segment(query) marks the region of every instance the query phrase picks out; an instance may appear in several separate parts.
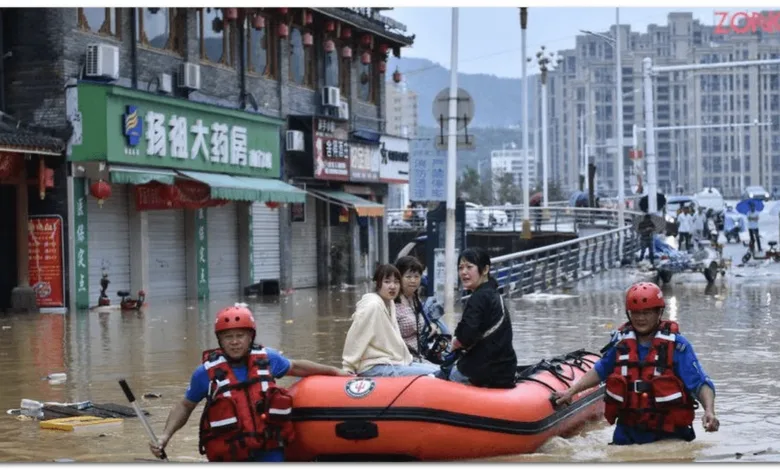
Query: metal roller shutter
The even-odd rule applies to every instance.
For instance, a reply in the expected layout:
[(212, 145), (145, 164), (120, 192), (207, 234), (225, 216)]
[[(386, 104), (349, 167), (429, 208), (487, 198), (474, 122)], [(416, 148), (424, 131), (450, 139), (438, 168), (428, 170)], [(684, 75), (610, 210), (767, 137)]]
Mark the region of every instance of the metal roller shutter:
[(91, 306), (97, 305), (101, 289), (100, 282), (103, 270), (107, 273), (110, 284), (106, 293), (114, 305), (118, 303), (117, 291), (130, 289), (130, 252), (129, 211), (129, 185), (112, 185), (112, 196), (104, 201), (102, 208), (98, 206), (97, 199), (91, 196), (87, 197), (88, 239), (89, 300)]
[(255, 282), (270, 280), (278, 280), (280, 276), (280, 268), (279, 209), (271, 209), (263, 203), (252, 203), (253, 231), (253, 266)]
[(317, 251), (316, 200), (311, 196), (307, 196), (305, 207), (306, 218), (305, 222), (300, 222), (292, 223), (292, 276), (293, 288), (308, 288), (317, 286), (317, 268), (318, 264)]
[(223, 206), (207, 209), (207, 221), (209, 281), (209, 293), (211, 298), (237, 297), (240, 291), (239, 236), (237, 212), (237, 204), (229, 203)]
[(149, 260), (149, 290), (148, 297), (152, 300), (182, 300), (187, 298), (186, 258), (185, 215), (184, 210), (158, 210), (148, 212)]

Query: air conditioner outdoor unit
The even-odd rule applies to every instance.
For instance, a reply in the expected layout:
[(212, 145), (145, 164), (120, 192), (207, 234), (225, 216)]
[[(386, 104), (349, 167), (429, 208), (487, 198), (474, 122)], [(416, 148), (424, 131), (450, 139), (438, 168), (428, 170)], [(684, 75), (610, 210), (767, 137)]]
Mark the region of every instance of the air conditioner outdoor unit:
[(286, 151), (305, 151), (304, 136), (303, 131), (294, 130), (288, 130), (286, 133)]
[(196, 63), (185, 62), (180, 65), (178, 76), (178, 87), (193, 90), (200, 90), (200, 66)]
[(86, 52), (86, 76), (92, 78), (109, 78), (116, 81), (119, 77), (119, 47), (105, 44), (88, 44)]
[(349, 104), (346, 102), (341, 102), (339, 107), (338, 118), (348, 120), (349, 118)]
[(341, 102), (340, 99), (340, 92), (339, 88), (335, 87), (326, 87), (328, 86), (322, 88), (322, 105), (325, 106), (339, 107)]

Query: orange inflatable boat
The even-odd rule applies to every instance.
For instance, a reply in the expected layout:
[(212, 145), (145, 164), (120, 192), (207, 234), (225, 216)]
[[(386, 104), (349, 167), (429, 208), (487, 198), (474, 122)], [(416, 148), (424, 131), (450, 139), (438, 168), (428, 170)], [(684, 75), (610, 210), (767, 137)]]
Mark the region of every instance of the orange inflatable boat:
[(570, 434), (586, 422), (603, 416), (603, 385), (579, 393), (570, 405), (554, 407), (550, 400), (551, 392), (568, 389), (572, 383), (591, 369), (600, 355), (581, 350), (528, 366), (518, 367), (517, 384), (514, 389), (487, 389), (450, 382), (427, 376), (389, 378), (360, 378), (315, 376), (304, 378), (290, 388), (294, 397), (293, 418), (297, 435), (286, 449), (287, 461), (305, 461), (406, 460), (437, 461), (480, 458), (535, 452), (549, 437)]

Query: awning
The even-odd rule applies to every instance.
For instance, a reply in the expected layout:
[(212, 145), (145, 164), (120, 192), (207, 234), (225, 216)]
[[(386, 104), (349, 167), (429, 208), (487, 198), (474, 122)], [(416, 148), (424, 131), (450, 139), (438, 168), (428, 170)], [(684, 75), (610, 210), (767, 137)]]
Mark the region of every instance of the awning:
[(183, 176), (207, 184), (210, 188), (211, 197), (215, 199), (222, 199), (258, 202), (305, 203), (306, 199), (306, 192), (300, 189), (276, 179), (235, 176), (221, 174), (176, 170)]
[(351, 133), (353, 139), (375, 145), (379, 145), (381, 141), (381, 135), (380, 133), (368, 130), (356, 130)]
[(362, 217), (384, 217), (384, 206), (382, 205), (342, 191), (328, 190), (316, 190), (308, 189), (309, 192), (334, 201), (338, 204), (347, 206), (355, 209), (358, 215)]
[(163, 169), (139, 168), (112, 165), (109, 168), (109, 174), (110, 182), (117, 184), (125, 184), (142, 185), (154, 181), (165, 184), (170, 185), (174, 184), (174, 179), (177, 175), (174, 171)]

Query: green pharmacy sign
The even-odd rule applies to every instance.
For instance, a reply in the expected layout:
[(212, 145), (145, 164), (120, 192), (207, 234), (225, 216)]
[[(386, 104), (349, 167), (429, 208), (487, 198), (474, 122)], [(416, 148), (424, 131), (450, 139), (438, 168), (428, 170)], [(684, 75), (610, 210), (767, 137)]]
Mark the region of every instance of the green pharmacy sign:
[(280, 131), (281, 121), (256, 114), (112, 86), (81, 83), (78, 87), (78, 105), (81, 116), (83, 133), (81, 145), (73, 145), (71, 156), (72, 161), (101, 161), (134, 165), (272, 178), (280, 177)]

